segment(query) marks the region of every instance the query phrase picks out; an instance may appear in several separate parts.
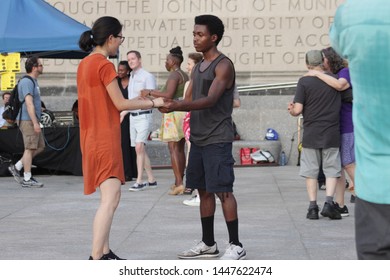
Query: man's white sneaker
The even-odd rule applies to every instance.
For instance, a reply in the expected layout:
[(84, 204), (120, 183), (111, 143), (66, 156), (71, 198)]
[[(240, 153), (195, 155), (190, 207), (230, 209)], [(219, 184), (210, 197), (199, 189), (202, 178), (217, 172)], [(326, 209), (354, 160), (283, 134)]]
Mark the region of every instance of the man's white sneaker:
[[(198, 206), (199, 208), (200, 204), (200, 199), (199, 195), (196, 195), (191, 198), (183, 201), (183, 204), (189, 206)], [(221, 204), (221, 203), (220, 199), (216, 196), (216, 203), (217, 205)]]
[(196, 195), (191, 198), (183, 201), (183, 204), (189, 206), (198, 206), (199, 208), (200, 204), (200, 200), (198, 195)]
[(188, 250), (181, 252), (183, 253), (178, 254), (178, 258), (183, 259), (187, 259), (206, 258), (210, 258), (217, 257), (219, 256), (219, 252), (217, 246), (217, 242), (216, 244), (215, 242), (213, 246), (208, 246), (202, 241), (199, 242), (199, 243), (192, 248)]
[(20, 175), (20, 171), (17, 170), (15, 166), (16, 165), (11, 164), (8, 168), (9, 172), (13, 175), (14, 178), (17, 183), (22, 184), (23, 180), (22, 176)]
[(27, 181), (23, 179), (22, 183), (22, 187), (29, 188), (39, 188), (43, 187), (43, 183), (38, 182), (37, 180), (32, 177)]
[(227, 248), (225, 254), (219, 259), (224, 260), (240, 260), (245, 259), (246, 255), (246, 251), (244, 248), (234, 244), (230, 243)]

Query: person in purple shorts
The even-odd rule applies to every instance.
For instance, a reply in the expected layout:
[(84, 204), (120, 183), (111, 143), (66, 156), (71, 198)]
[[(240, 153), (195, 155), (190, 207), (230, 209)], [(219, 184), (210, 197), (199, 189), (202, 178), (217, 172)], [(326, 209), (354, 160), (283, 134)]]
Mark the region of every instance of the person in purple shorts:
[[(342, 167), (347, 173), (350, 179), (349, 185), (349, 189), (352, 193), (354, 189), (355, 157), (354, 146), (354, 129), (352, 117), (352, 86), (347, 62), (331, 47), (321, 50), (324, 57), (324, 62), (323, 66), (325, 70), (335, 74), (339, 77), (337, 78), (327, 75), (319, 71), (311, 70), (305, 75), (316, 76), (340, 92), (342, 99), (342, 103), (340, 113), (340, 123), (341, 143), (340, 150)], [(345, 183), (345, 175), (342, 171), (342, 176), (339, 178), (336, 190), (335, 199), (335, 206), (342, 216), (348, 216), (349, 214), (348, 208), (344, 205)]]

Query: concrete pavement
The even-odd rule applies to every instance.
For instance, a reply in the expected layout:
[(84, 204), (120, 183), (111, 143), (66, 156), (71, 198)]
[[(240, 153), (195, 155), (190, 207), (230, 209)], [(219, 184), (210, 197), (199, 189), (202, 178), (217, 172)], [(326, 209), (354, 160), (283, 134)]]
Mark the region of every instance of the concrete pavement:
[[(354, 237), (354, 204), (349, 203), (350, 194), (346, 192), (346, 203), (351, 215), (340, 220), (331, 220), (322, 217), (318, 220), (306, 220), (308, 202), (304, 179), (298, 176), (299, 166), (263, 167), (235, 167), (236, 181), (234, 190), (238, 203), (240, 230), (240, 239), (247, 251), (247, 259), (256, 260), (356, 260)], [(25, 189), (18, 185), (12, 177), (0, 177), (0, 260), (82, 260), (88, 258), (91, 250), (91, 232), (93, 218), (100, 199), (98, 193), (88, 196), (83, 195), (83, 186), (82, 177), (61, 175), (36, 175), (37, 179), (46, 185), (41, 189)], [(113, 223), (110, 242), (111, 249), (121, 257), (136, 260), (175, 260), (177, 253), (194, 245), (201, 237), (201, 232), (198, 207), (183, 206), (182, 201), (191, 196), (169, 196), (168, 191), (173, 179), (172, 169), (156, 169), (154, 172), (158, 182), (158, 188), (137, 192), (129, 192), (128, 187), (135, 182), (128, 182), (122, 188), (122, 198)], [(228, 241), (227, 229), (222, 214), (221, 208), (217, 206), (215, 218), (215, 237), (222, 254)], [(325, 199), (325, 191), (318, 191), (318, 201), (321, 208)]]

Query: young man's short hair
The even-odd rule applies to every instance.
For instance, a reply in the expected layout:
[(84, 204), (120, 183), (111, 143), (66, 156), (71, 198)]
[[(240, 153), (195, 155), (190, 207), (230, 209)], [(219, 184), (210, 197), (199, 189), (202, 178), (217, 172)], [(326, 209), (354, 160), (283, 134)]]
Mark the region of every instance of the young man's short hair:
[(217, 35), (218, 39), (216, 41), (216, 47), (222, 38), (224, 33), (224, 25), (222, 21), (217, 17), (213, 15), (201, 15), (195, 17), (195, 24), (198, 25), (203, 25), (207, 26), (207, 28), (211, 35)]

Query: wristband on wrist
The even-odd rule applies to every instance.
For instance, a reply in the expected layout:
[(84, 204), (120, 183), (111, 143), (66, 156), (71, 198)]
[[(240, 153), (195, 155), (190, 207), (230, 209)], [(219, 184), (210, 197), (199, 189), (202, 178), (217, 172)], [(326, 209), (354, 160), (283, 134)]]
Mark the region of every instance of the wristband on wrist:
[(155, 105), (153, 100), (151, 100), (152, 104), (152, 108), (155, 108)]

